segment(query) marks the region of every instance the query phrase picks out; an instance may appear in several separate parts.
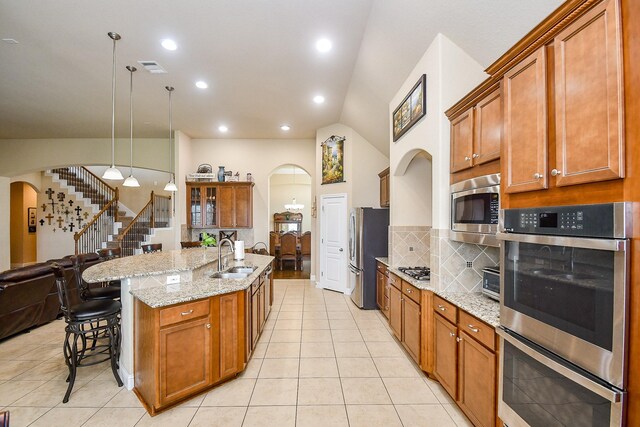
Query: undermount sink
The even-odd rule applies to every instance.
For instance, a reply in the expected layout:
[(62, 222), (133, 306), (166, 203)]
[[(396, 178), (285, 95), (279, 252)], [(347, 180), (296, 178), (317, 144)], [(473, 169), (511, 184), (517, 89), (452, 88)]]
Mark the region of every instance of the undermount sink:
[(250, 274), (254, 272), (258, 268), (255, 266), (235, 266), (223, 271), (214, 273), (210, 276), (211, 278), (226, 279), (242, 279), (246, 278)]

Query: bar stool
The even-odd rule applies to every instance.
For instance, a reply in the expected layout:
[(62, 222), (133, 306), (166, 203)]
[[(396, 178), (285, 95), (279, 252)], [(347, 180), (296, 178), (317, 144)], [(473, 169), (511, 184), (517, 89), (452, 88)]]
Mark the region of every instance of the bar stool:
[[(121, 256), (121, 248), (105, 248), (97, 251), (98, 256), (100, 261), (102, 262), (122, 257)], [(105, 283), (104, 286), (121, 286), (121, 280), (114, 280)]]
[(162, 245), (161, 243), (157, 243), (155, 244), (145, 244), (141, 246), (143, 253), (150, 253), (161, 252), (162, 250)]
[[(118, 374), (121, 337), (120, 320), (121, 306), (120, 302), (112, 300), (91, 300), (72, 305), (63, 269), (54, 262), (51, 266), (54, 272), (59, 299), (66, 324), (65, 331), (64, 352), (65, 362), (69, 368), (68, 387), (63, 400), (63, 404), (68, 402), (76, 377), (77, 367), (90, 366), (110, 360), (112, 371), (119, 387), (124, 385)], [(91, 340), (91, 345), (88, 345), (87, 340)]]
[(92, 288), (82, 279), (82, 274), (86, 268), (86, 260), (94, 254), (81, 254), (73, 257), (73, 267), (80, 299), (84, 301), (96, 299), (119, 299), (121, 296), (121, 288), (117, 280), (118, 284), (109, 284), (105, 286)]

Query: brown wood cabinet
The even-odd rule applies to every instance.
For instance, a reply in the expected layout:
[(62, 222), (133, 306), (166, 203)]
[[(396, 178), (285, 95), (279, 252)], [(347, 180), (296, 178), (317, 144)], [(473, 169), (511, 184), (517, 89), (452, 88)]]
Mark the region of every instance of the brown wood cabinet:
[(399, 289), (393, 286), (389, 286), (389, 324), (394, 334), (398, 340), (402, 341), (402, 294)]
[(545, 48), (541, 47), (505, 74), (504, 79), (504, 150), (502, 182), (507, 193), (519, 192), (543, 189), (548, 187), (547, 170), (547, 114), (546, 89), (547, 85)]
[(396, 337), (403, 345), (419, 366), (421, 362), (421, 343), (422, 338), (421, 333), (422, 327), (420, 302), (421, 298), (420, 290), (414, 287), (398, 277), (394, 273), (389, 273), (388, 281), (390, 285), (388, 286), (389, 298), (389, 324)]
[(434, 335), (434, 375), (473, 423), (476, 427), (491, 427), (496, 425), (497, 413), (497, 372), (496, 359), (497, 337), (493, 328), (471, 315), (439, 297), (434, 295), (433, 301)]
[(251, 228), (253, 215), (252, 197), (254, 183), (246, 182), (202, 183), (187, 182), (187, 224), (189, 228)]
[(384, 316), (388, 319), (389, 317), (389, 295), (387, 275), (387, 270), (385, 265), (379, 262), (377, 263), (376, 280), (376, 299), (378, 307)]
[(243, 298), (242, 294), (238, 292), (231, 294), (223, 295), (218, 298), (217, 303), (219, 306), (219, 315), (217, 316), (219, 320), (219, 379), (225, 379), (234, 375), (242, 369), (243, 364), (240, 340), (242, 336), (241, 331), (243, 320), (239, 313), (240, 303), (239, 299)]
[(406, 349), (410, 354), (416, 363), (420, 364), (421, 344), (421, 305), (404, 296), (402, 301), (403, 305), (403, 337), (402, 341)]
[(380, 207), (390, 207), (390, 168), (386, 168), (386, 169), (379, 173), (378, 175), (380, 179)]
[(495, 391), (496, 377), (496, 354), (482, 346), (479, 342), (472, 338), (465, 332), (459, 332), (458, 361), (458, 404), (468, 417), (478, 426), (494, 426), (496, 418), (496, 395)]
[(473, 106), (469, 108), (451, 120), (451, 172), (454, 173), (495, 160), (500, 158), (503, 120), (502, 113), (502, 98), (499, 86), (494, 86)]
[(435, 349), (434, 366), (434, 375), (445, 389), (455, 400), (457, 397), (457, 378), (458, 374), (457, 363), (457, 330), (456, 326), (438, 314), (434, 314), (434, 345)]
[(619, 6), (617, 0), (606, 0), (592, 9), (563, 30), (554, 38), (555, 68), (555, 121), (556, 137), (555, 166), (551, 171), (557, 186), (563, 186), (614, 179), (624, 177), (625, 160), (621, 29)]

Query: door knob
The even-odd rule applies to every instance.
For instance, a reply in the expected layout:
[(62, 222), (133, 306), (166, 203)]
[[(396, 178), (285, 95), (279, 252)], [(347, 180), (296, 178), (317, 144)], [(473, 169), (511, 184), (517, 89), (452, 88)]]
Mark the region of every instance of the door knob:
[(561, 171), (556, 169), (552, 169), (551, 174), (552, 176), (556, 176), (561, 174)]
[(339, 251), (342, 252), (343, 252), (343, 248), (339, 248)]

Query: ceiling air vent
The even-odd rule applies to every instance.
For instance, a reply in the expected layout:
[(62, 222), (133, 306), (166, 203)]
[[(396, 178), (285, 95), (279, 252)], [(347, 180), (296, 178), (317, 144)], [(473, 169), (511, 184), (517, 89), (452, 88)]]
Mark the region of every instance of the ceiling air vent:
[(156, 61), (138, 61), (138, 62), (144, 69), (153, 74), (160, 74), (167, 73), (167, 71), (162, 68)]

